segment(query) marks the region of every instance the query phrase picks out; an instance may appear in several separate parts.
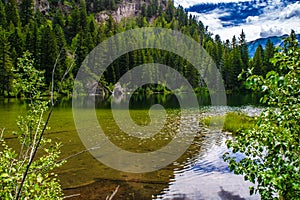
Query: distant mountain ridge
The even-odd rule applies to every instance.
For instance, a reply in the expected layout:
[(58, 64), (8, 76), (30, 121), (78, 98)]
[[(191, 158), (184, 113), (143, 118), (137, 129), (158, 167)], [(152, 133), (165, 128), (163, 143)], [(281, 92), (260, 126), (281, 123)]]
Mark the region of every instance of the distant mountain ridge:
[[(264, 49), (266, 45), (268, 40), (270, 39), (270, 41), (275, 45), (273, 46), (279, 47), (277, 46), (283, 47), (284, 44), (283, 39), (287, 37), (289, 35), (285, 35), (281, 36), (276, 36), (264, 38), (262, 38), (249, 42), (248, 41), (248, 46), (249, 56), (252, 57), (254, 56), (256, 50), (259, 45), (263, 45), (262, 46)], [(297, 38), (300, 43), (300, 34), (297, 34)]]

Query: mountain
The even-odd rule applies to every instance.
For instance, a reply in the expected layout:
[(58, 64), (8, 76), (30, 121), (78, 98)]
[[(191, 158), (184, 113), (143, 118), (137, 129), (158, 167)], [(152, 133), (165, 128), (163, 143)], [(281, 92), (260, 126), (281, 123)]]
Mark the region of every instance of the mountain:
[[(284, 45), (283, 38), (285, 38), (289, 35), (284, 35), (282, 36), (276, 36), (264, 38), (262, 38), (249, 42), (248, 41), (248, 46), (249, 56), (252, 57), (254, 56), (256, 50), (259, 45), (263, 45), (262, 46), (264, 49), (266, 45), (268, 40), (269, 40), (275, 45), (273, 46), (279, 47), (277, 46), (283, 47)], [(300, 40), (300, 34), (297, 34), (297, 38), (299, 42)]]

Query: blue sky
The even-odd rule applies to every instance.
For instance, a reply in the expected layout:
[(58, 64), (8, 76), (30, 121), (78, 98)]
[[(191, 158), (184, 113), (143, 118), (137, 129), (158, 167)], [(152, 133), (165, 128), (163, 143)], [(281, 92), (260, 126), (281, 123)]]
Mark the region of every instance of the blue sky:
[[(296, 0), (262, 0), (258, 1), (244, 0), (174, 0), (175, 5), (181, 5), (185, 8), (188, 8), (194, 5), (199, 4), (212, 3), (205, 6), (196, 7), (194, 6), (191, 13), (197, 16), (204, 24), (208, 26), (210, 31), (214, 34), (219, 34), (223, 40), (230, 39), (235, 35), (239, 35), (243, 29), (246, 34), (247, 40), (251, 41), (259, 38), (263, 38), (271, 36), (279, 36), (290, 33), (291, 29), (293, 29), (298, 33), (300, 33), (300, 2)], [(218, 3), (227, 3), (225, 4), (213, 5)]]

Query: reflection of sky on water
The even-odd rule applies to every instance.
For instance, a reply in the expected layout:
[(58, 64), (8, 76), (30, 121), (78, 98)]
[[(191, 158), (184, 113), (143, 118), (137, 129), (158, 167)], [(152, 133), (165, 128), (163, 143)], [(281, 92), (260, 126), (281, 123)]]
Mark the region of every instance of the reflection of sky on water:
[[(225, 142), (228, 136), (220, 131), (213, 131), (206, 135), (201, 147), (200, 153), (192, 158), (190, 158), (183, 168), (183, 170), (179, 163), (174, 164), (179, 166), (179, 167), (174, 170), (174, 178), (170, 183), (168, 188), (164, 190), (162, 195), (158, 196), (158, 199), (215, 199), (230, 199), (234, 200), (249, 199), (259, 199), (259, 196), (250, 196), (248, 188), (251, 184), (244, 181), (243, 176), (233, 174), (229, 169), (227, 163), (223, 161), (222, 156), (227, 150)], [(235, 154), (239, 160), (243, 158), (242, 154)]]

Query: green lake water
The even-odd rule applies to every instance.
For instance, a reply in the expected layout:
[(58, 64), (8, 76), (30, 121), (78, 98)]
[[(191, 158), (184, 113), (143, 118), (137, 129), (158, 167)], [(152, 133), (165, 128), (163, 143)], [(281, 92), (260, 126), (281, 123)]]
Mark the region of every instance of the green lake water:
[[(243, 177), (235, 175), (229, 171), (227, 164), (220, 158), (227, 149), (224, 142), (231, 136), (221, 131), (221, 127), (206, 127), (200, 126), (192, 143), (182, 156), (163, 168), (153, 172), (143, 173), (133, 173), (123, 172), (109, 167), (103, 164), (88, 151), (81, 141), (74, 123), (72, 108), (72, 100), (60, 100), (55, 108), (49, 124), (51, 128), (45, 136), (63, 144), (61, 158), (68, 158), (66, 163), (56, 171), (63, 187), (65, 196), (71, 196), (66, 199), (105, 199), (119, 186), (118, 191), (114, 199), (238, 199), (259, 199), (259, 196), (249, 196), (248, 188), (250, 184), (243, 181)], [(115, 122), (110, 109), (110, 101), (96, 98), (96, 114), (99, 124), (111, 142), (117, 146), (127, 151), (141, 153), (155, 151), (169, 144), (174, 137), (174, 133), (178, 128), (180, 112), (176, 98), (171, 95), (153, 95), (149, 96), (133, 96), (130, 100), (130, 115), (136, 124), (143, 126), (148, 125), (151, 121), (148, 110), (153, 104), (162, 104), (166, 109), (166, 123), (159, 133), (150, 138), (143, 139), (130, 136), (123, 132)], [(210, 106), (209, 97), (198, 97), (200, 108), (200, 116), (215, 115), (222, 115), (229, 111), (241, 111), (252, 115), (260, 111), (254, 106), (250, 106), (257, 102), (257, 98), (250, 96), (228, 96), (228, 106), (216, 107)], [(17, 148), (16, 141), (11, 132), (16, 129), (16, 120), (18, 115), (24, 113), (26, 106), (26, 102), (15, 99), (0, 99), (0, 128), (5, 128), (5, 137), (12, 147)], [(121, 109), (117, 111), (120, 116), (127, 111)], [(87, 121), (86, 125), (91, 131), (96, 127), (90, 127)], [(87, 109), (82, 109), (83, 116), (87, 113)], [(82, 105), (88, 100), (83, 98)]]

